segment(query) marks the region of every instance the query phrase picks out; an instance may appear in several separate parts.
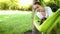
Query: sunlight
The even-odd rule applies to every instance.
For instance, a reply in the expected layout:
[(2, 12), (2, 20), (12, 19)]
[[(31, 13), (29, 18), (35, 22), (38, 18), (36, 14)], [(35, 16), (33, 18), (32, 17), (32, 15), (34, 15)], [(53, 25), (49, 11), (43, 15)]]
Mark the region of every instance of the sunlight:
[[(28, 11), (22, 11), (14, 10), (16, 11), (12, 10), (3, 10), (1, 11), (0, 9), (0, 15), (7, 15), (18, 14), (30, 14), (31, 12), (32, 11), (26, 12)], [(4, 17), (7, 18), (9, 17)], [(0, 19), (0, 21), (1, 21), (1, 20)]]
[(0, 0), (0, 2), (6, 2), (10, 0), (8, 0)]
[(22, 5), (20, 6), (25, 6), (33, 3), (33, 0), (19, 0), (19, 3)]
[(0, 0), (0, 2), (5, 2), (7, 0)]
[(43, 0), (46, 2), (51, 1), (49, 0)]
[(0, 20), (0, 22), (2, 21), (4, 20)]

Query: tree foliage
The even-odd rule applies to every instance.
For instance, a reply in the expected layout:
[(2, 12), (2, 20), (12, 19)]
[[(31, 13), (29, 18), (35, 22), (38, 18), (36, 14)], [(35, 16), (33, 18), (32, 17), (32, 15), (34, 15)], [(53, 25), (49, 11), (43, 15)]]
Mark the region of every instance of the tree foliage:
[(17, 2), (21, 1), (19, 0), (0, 0), (0, 9), (3, 10), (31, 10), (31, 8), (29, 8), (33, 5), (24, 6), (21, 6), (21, 4)]

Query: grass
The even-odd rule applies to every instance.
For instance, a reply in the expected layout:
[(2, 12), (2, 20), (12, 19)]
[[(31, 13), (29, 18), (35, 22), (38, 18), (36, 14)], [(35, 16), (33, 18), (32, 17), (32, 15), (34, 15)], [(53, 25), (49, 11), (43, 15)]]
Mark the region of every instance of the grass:
[[(25, 32), (32, 29), (32, 19), (31, 21), (32, 17), (31, 19), (32, 15), (29, 11), (28, 13), (25, 12), (21, 13), (23, 12), (18, 13), (20, 12), (12, 12), (12, 14), (10, 10), (10, 12), (1, 11), (3, 12), (0, 12), (0, 34), (24, 34), (24, 32)], [(59, 30), (55, 33), (59, 33), (60, 31), (60, 29), (58, 29)], [(60, 17), (59, 19), (59, 24), (60, 24)], [(59, 26), (58, 24), (59, 28), (60, 28), (60, 25)]]
[(31, 18), (32, 14), (30, 13), (28, 14), (0, 14), (0, 34), (24, 34), (24, 32), (25, 32), (32, 29), (32, 22)]

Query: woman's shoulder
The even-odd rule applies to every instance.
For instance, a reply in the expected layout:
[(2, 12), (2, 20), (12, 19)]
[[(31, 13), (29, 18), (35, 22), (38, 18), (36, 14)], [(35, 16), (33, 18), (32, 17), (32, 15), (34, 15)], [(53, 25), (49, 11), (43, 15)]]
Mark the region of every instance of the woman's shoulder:
[(52, 9), (48, 6), (44, 7), (46, 11), (47, 10), (50, 9), (48, 10)]
[(45, 8), (45, 9), (48, 13), (50, 15), (53, 13), (51, 8), (48, 6), (46, 7)]
[(48, 6), (44, 8), (46, 9), (45, 10), (49, 12), (52, 12), (52, 9)]

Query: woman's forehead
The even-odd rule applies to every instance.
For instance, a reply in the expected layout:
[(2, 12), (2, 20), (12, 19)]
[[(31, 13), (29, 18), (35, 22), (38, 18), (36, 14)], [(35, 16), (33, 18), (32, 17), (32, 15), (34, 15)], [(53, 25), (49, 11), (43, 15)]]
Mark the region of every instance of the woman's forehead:
[(36, 7), (41, 5), (35, 5), (35, 7)]

